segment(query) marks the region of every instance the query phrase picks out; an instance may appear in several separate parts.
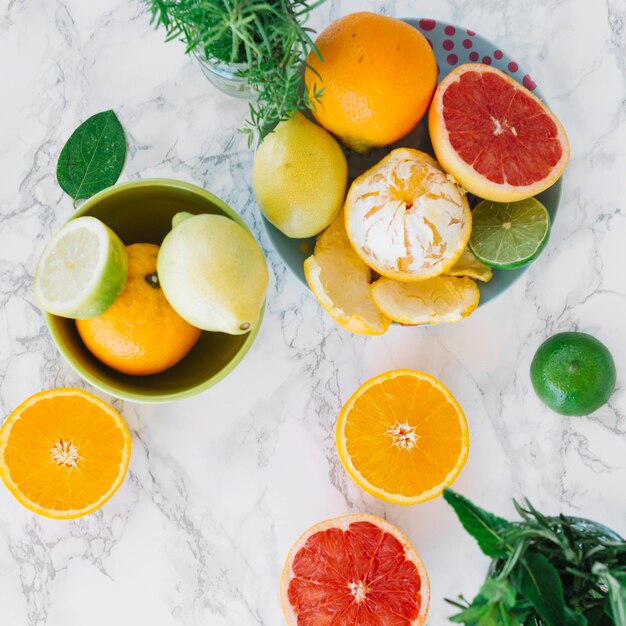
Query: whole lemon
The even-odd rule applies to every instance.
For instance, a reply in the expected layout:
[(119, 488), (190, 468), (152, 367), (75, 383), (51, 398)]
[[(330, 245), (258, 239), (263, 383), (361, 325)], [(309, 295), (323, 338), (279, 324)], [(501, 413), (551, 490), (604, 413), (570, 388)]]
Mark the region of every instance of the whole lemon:
[(264, 139), (256, 152), (253, 168), (253, 188), (256, 199), (264, 216), (285, 235), (294, 238), (304, 238), (314, 236), (326, 228), (335, 218), (342, 207), (346, 192), (348, 172), (346, 157), (338, 143), (328, 132), (299, 113), (293, 119), (279, 123), (273, 132)]
[(259, 323), (261, 310), (265, 300), (268, 282), (268, 272), (263, 253), (252, 235), (243, 227), (225, 216), (209, 214), (192, 215), (184, 212), (174, 216), (172, 229), (162, 242), (157, 261), (157, 270), (160, 283), (169, 302), (179, 315), (192, 325), (207, 331), (222, 332), (235, 335), (250, 331)]

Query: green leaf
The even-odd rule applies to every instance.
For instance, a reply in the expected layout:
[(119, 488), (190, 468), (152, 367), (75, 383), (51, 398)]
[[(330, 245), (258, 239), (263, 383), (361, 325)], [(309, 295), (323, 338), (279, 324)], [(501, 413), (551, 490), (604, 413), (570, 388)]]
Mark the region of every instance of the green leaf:
[(516, 568), (518, 575), (518, 582), (517, 587), (519, 591), (533, 606), (547, 626), (573, 626), (572, 621), (566, 618), (566, 609), (562, 584), (556, 568), (541, 553), (529, 552), (520, 561)]
[(492, 603), (498, 602), (502, 604), (505, 608), (510, 609), (514, 607), (516, 603), (516, 590), (510, 583), (504, 580), (498, 580), (491, 578), (487, 578), (483, 584), (479, 593), (479, 595), (483, 597), (488, 601)]
[(626, 576), (622, 573), (613, 573), (603, 564), (597, 563), (592, 567), (592, 572), (608, 590), (608, 604), (610, 608), (610, 613), (616, 626), (626, 626)]
[(444, 498), (453, 508), (465, 530), (476, 539), (483, 553), (492, 558), (503, 558), (507, 556), (506, 545), (503, 541), (503, 532), (512, 528), (513, 524), (480, 508), (464, 497), (449, 489), (445, 489), (443, 493)]
[(509, 610), (497, 601), (495, 604), (478, 605), (472, 606), (458, 614), (449, 618), (450, 622), (468, 624), (472, 626), (520, 626), (519, 622), (515, 616), (509, 612)]
[(123, 129), (114, 112), (110, 110), (94, 115), (81, 124), (71, 135), (61, 152), (57, 166), (57, 180), (64, 191), (75, 200), (85, 199), (114, 184), (118, 180), (124, 164), (126, 153), (126, 142)]

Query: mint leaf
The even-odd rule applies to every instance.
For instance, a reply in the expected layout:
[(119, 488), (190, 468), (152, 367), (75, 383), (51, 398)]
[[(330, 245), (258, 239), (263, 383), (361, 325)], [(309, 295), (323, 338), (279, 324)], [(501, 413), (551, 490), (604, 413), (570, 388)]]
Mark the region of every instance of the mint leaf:
[(475, 538), (483, 553), (492, 558), (505, 558), (508, 553), (503, 538), (503, 532), (511, 528), (513, 524), (480, 508), (464, 497), (449, 489), (445, 489), (443, 493), (444, 498), (453, 508), (465, 530)]
[(613, 573), (603, 564), (597, 563), (592, 567), (592, 572), (608, 590), (608, 604), (611, 616), (612, 616), (615, 626), (626, 626), (626, 575), (623, 573)]
[(57, 166), (57, 179), (62, 189), (75, 200), (87, 198), (117, 182), (124, 164), (126, 153), (126, 142), (123, 129), (114, 112), (110, 110), (94, 115), (81, 124), (71, 135), (60, 154)]
[(488, 601), (492, 603), (501, 603), (505, 608), (510, 609), (514, 607), (516, 603), (516, 590), (510, 583), (505, 580), (499, 580), (491, 578), (487, 578), (483, 584), (479, 593), (479, 595), (483, 597)]
[(573, 626), (576, 622), (566, 618), (566, 609), (562, 584), (556, 568), (541, 553), (528, 552), (520, 561), (516, 567), (518, 578), (517, 589), (535, 609), (547, 626)]

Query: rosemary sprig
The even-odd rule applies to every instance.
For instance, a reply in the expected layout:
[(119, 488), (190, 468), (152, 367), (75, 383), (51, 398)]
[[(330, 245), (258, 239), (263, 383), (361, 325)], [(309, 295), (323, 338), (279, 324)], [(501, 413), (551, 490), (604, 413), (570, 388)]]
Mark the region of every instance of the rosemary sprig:
[(526, 501), (523, 506), (513, 502), (522, 521), (510, 522), (494, 516), (452, 491), (446, 490), (443, 496), (453, 507), (465, 529), (478, 541), (480, 548), (493, 559), (488, 575), (480, 591), (471, 603), (462, 597), (449, 603), (462, 610), (450, 620), (472, 626), (626, 626), (626, 543), (611, 530), (593, 521), (561, 515), (556, 517), (545, 516)]
[(200, 51), (208, 60), (242, 65), (238, 73), (256, 94), (256, 101), (250, 105), (249, 117), (243, 129), (251, 145), (255, 137), (261, 138), (279, 122), (293, 117), (297, 111), (314, 107), (321, 96), (320, 90), (310, 96), (302, 87), (302, 69), (310, 50), (318, 54), (311, 36), (312, 30), (304, 26), (310, 12), (326, 1), (290, 0), (146, 0), (151, 9), (153, 25), (167, 29), (167, 41), (180, 38), (185, 44), (187, 53)]

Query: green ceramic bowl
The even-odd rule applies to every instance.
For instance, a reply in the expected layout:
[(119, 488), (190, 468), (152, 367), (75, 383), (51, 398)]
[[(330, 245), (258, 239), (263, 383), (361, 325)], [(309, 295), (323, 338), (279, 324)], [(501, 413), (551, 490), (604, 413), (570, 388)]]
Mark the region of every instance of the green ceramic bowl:
[[(235, 336), (221, 333), (203, 332), (198, 342), (185, 358), (173, 367), (159, 374), (146, 376), (129, 376), (111, 369), (95, 358), (86, 348), (77, 332), (74, 320), (45, 313), (46, 322), (53, 339), (62, 355), (81, 377), (99, 389), (117, 398), (146, 403), (168, 402), (191, 396), (211, 387), (230, 373), (246, 354), (256, 337), (260, 324), (248, 334)], [(113, 186), (88, 199), (75, 213), (72, 218), (88, 215), (98, 218), (110, 227), (126, 245), (134, 243), (153, 243), (159, 245), (170, 230), (172, 217), (181, 210), (194, 214), (207, 213), (225, 215), (247, 229), (246, 225), (236, 212), (214, 195), (194, 185), (180, 181), (163, 179), (146, 179)]]

